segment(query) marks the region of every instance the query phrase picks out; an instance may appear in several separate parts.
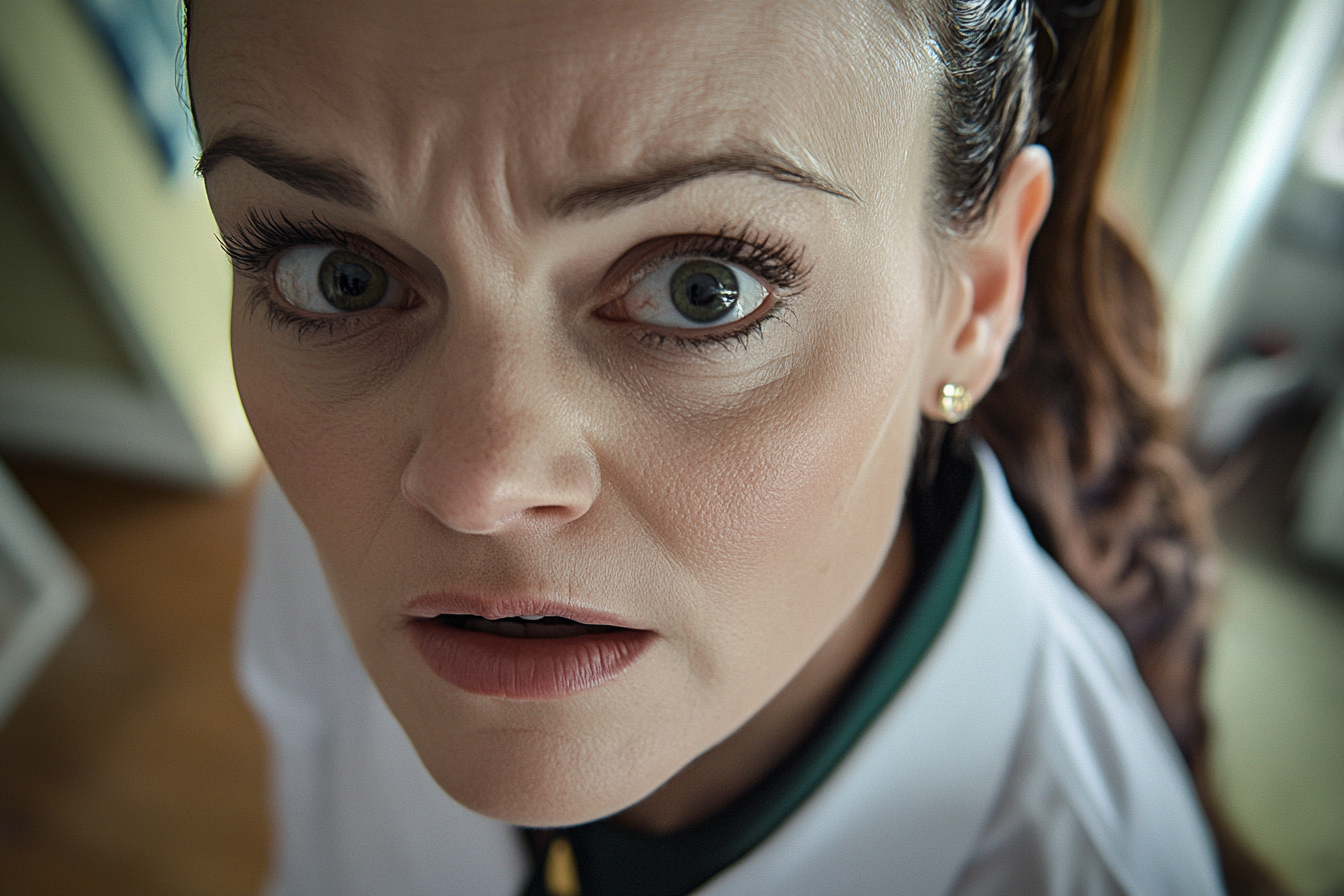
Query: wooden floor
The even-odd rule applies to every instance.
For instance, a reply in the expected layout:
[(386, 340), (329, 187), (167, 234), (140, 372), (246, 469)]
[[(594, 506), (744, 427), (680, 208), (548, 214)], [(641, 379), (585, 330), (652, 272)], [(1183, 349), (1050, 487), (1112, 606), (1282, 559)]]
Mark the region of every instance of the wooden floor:
[(199, 896), (256, 893), (266, 867), (268, 835), (264, 789), (264, 748), (261, 734), (232, 681), (230, 647), (232, 619), (242, 569), (250, 488), (214, 496), (182, 492), (10, 460), (10, 470), (86, 570), (94, 586), (93, 603), (0, 732), (0, 895)]

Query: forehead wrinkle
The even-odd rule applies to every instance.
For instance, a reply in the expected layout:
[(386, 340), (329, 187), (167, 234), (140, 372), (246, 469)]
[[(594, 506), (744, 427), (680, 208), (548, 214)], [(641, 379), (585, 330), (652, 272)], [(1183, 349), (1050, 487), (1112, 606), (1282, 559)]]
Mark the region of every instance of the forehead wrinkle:
[[(697, 78), (675, 87), (640, 95), (636, 101), (623, 103), (609, 92), (578, 91), (556, 126), (565, 132), (558, 172), (545, 178), (550, 194), (544, 207), (551, 218), (591, 212), (601, 213), (661, 196), (693, 180), (722, 173), (750, 173), (770, 176), (780, 181), (810, 186), (853, 199), (854, 194), (799, 134), (786, 134), (753, 112), (750, 93)], [(547, 140), (548, 147), (560, 142)]]
[[(885, 4), (866, 3), (817, 16), (768, 17), (760, 21), (761, 40), (729, 53), (730, 61), (712, 70), (677, 68), (677, 59), (694, 57), (676, 49), (696, 36), (683, 34), (636, 51), (642, 60), (668, 54), (674, 61), (661, 67), (656, 57), (649, 69), (689, 74), (672, 82), (673, 89), (655, 90), (623, 104), (609, 94), (585, 96), (568, 148), (570, 159), (606, 158), (611, 172), (653, 173), (671, 160), (704, 158), (719, 152), (730, 154), (739, 148), (758, 149), (795, 163), (787, 166), (816, 174), (824, 184), (843, 185), (842, 194), (860, 192), (847, 158), (863, 170), (905, 140), (898, 135), (919, 105), (896, 84), (917, 85), (920, 80), (907, 62), (911, 54), (891, 20), (897, 18)], [(857, 104), (872, 105), (875, 114), (831, 120), (827, 110), (851, 109)], [(808, 78), (770, 78), (768, 72), (787, 72), (790, 66), (808, 72)], [(613, 110), (635, 110), (622, 118), (613, 118)], [(898, 163), (908, 161), (908, 147), (903, 147)], [(762, 4), (757, 14), (766, 15), (770, 10)], [(890, 168), (877, 173), (885, 179)]]
[[(764, 3), (724, 7), (724, 15), (745, 16), (756, 39), (733, 42), (724, 65), (707, 66), (694, 49), (704, 32), (662, 27), (679, 19), (671, 7), (649, 26), (617, 30), (617, 39), (594, 44), (596, 51), (574, 52), (573, 36), (582, 16), (562, 20), (564, 40), (549, 39), (526, 55), (527, 37), (512, 38), (528, 22), (481, 12), (472, 33), (501, 52), (432, 55), (406, 70), (381, 65), (355, 79), (336, 72), (341, 89), (304, 92), (302, 103), (317, 102), (327, 117), (359, 123), (346, 155), (379, 186), (379, 193), (395, 192), (400, 209), (438, 205), (449, 218), (466, 214), (465, 206), (486, 205), (472, 212), (491, 218), (499, 235), (516, 234), (529, 216), (544, 212), (554, 187), (576, 173), (622, 172), (644, 168), (659, 150), (710, 140), (746, 139), (772, 147), (830, 180), (854, 183), (868, 193), (868, 184), (838, 175), (828, 160), (845, 161), (857, 146), (860, 168), (870, 168), (871, 148), (888, 148), (889, 141), (865, 128), (854, 135), (826, 127), (827, 116), (794, 113), (850, 106), (884, 87), (874, 99), (890, 99), (889, 40), (894, 39), (889, 19), (875, 33), (873, 12), (886, 8), (880, 0), (818, 15), (780, 16)], [(463, 73), (473, 61), (492, 70), (488, 77), (474, 79)], [(298, 100), (276, 87), (274, 96), (293, 111)], [(515, 66), (503, 65), (503, 57), (520, 60)], [(806, 79), (788, 73), (808, 69)]]

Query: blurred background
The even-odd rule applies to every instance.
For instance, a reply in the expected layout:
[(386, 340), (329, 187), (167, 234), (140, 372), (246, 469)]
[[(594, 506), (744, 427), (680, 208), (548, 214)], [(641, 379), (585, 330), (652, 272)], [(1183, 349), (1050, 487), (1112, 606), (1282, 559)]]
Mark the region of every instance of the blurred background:
[[(193, 163), (197, 150), (183, 106), (177, 0), (0, 0), (0, 894), (218, 894), (255, 892), (267, 862), (263, 742), (231, 679), (230, 639), (251, 491), (260, 461), (232, 387), (227, 340), (230, 276)], [(1208, 653), (1206, 704), (1213, 724), (1210, 777), (1232, 821), (1268, 865), (1299, 895), (1344, 895), (1344, 0), (1157, 0), (1128, 138), (1112, 176), (1116, 212), (1149, 251), (1168, 300), (1172, 389), (1191, 399), (1191, 444), (1213, 487), (1224, 546), (1222, 597)]]

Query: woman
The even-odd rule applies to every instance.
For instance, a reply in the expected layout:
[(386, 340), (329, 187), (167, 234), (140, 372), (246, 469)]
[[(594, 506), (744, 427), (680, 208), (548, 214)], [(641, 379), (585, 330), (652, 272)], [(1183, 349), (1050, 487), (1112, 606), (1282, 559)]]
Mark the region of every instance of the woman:
[[(826, 3), (737, 2), (277, 3), (272, 0), (208, 0), (189, 7), (190, 70), (207, 190), (237, 272), (232, 334), (240, 395), (278, 485), (262, 496), (240, 651), (243, 680), (273, 739), (278, 825), (276, 892), (649, 893), (1219, 892), (1213, 850), (1176, 742), (1194, 755), (1201, 737), (1194, 685), (1203, 525), (1159, 392), (1157, 308), (1142, 268), (1096, 211), (1097, 183), (1127, 73), (1135, 10), (1122, 1), (1051, 9), (1009, 0)], [(1107, 609), (1131, 644), (1168, 732), (1117, 629), (1068, 579)]]

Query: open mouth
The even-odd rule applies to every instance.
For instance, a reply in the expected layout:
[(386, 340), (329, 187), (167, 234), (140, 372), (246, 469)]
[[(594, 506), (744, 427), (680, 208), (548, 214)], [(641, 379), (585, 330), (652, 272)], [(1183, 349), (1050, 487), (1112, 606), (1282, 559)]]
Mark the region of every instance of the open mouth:
[(618, 626), (584, 624), (559, 616), (524, 615), (493, 619), (467, 614), (441, 614), (432, 618), (433, 622), (441, 626), (511, 638), (532, 639), (556, 639), (628, 631)]

